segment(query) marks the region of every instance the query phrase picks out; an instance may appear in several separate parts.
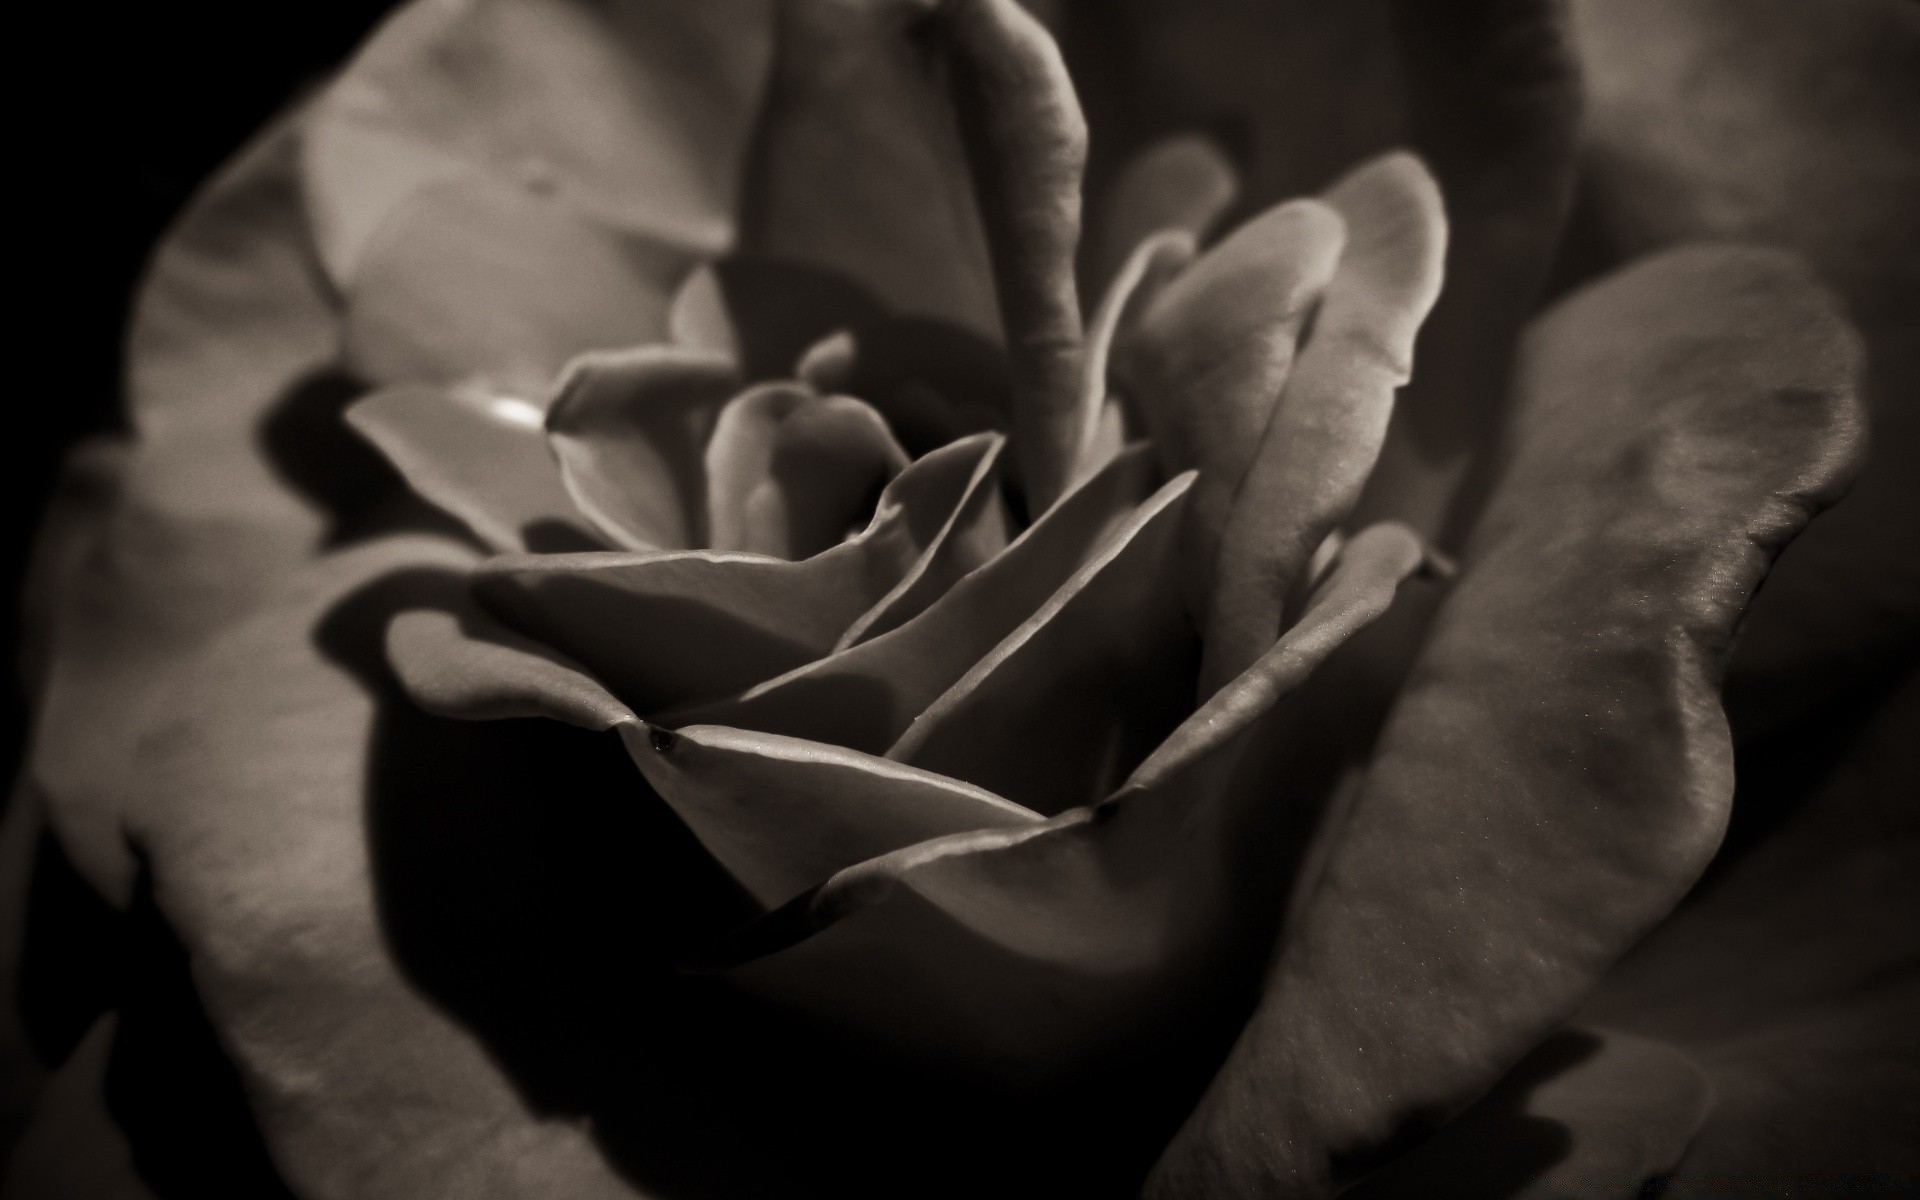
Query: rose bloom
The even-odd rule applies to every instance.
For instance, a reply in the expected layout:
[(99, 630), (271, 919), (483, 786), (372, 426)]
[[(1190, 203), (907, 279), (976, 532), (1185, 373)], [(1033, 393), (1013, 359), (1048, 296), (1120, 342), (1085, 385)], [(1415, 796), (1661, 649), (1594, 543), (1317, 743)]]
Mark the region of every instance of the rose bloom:
[(46, 521), (28, 605), (34, 737), (5, 825), (12, 1196), (315, 1197), (1616, 1195), (1897, 1190), (1917, 1170), (1915, 695), (1920, 11), (1901, 0), (1336, 5), (966, 0), (415, 0), (206, 187), (155, 255), (130, 334), (130, 435), (80, 447)]

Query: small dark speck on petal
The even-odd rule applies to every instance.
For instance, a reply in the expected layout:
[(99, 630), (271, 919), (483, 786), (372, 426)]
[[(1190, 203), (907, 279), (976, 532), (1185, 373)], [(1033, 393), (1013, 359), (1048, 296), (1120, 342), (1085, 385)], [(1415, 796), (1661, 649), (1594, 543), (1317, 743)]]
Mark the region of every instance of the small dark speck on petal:
[(657, 726), (649, 726), (648, 738), (650, 744), (655, 751), (663, 754), (672, 751), (677, 744), (678, 738), (674, 732)]

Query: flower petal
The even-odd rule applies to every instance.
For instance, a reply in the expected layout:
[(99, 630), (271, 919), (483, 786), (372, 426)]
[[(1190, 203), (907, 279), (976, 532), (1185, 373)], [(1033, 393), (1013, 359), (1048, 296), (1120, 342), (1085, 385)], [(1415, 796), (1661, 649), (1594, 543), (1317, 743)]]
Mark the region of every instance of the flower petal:
[(572, 362), (545, 417), (545, 430), (565, 488), (578, 508), (610, 542), (629, 550), (690, 548), (707, 544), (704, 451), (721, 406), (739, 389), (739, 372), (730, 358), (708, 351), (658, 344), (612, 353), (590, 354)]
[(462, 521), (485, 545), (503, 552), (522, 551), (537, 546), (576, 548), (603, 545), (600, 536), (581, 519), (568, 494), (541, 430), (542, 414), (536, 406), (514, 397), (420, 386), (384, 389), (353, 404), (345, 419), (401, 473), (415, 493)]
[(1087, 130), (1071, 80), (1051, 34), (1015, 0), (943, 0), (932, 21), (949, 56), (950, 82), (987, 240), (1003, 330), (1012, 367), (1013, 446), (1031, 513), (1043, 512), (1067, 489), (1080, 441), (1075, 402), (1080, 389), (1083, 330), (1075, 267), (1080, 235), (1081, 188), (1086, 158)]
[(1640, 1197), (1654, 1180), (1672, 1173), (1707, 1117), (1715, 1091), (1700, 1066), (1671, 1046), (1615, 1030), (1578, 1027), (1560, 1032), (1531, 1053), (1491, 1093), (1428, 1140), (1344, 1194), (1356, 1200), (1385, 1200), (1397, 1196), (1509, 1196), (1538, 1198), (1607, 1195)]
[[(1241, 748), (1260, 720), (1355, 630), (1380, 615), (1419, 555), (1402, 555), (1403, 533), (1384, 531), (1364, 538), (1358, 554), (1266, 658), (1178, 734), (1099, 809), (1072, 808), (1037, 828), (993, 830), (922, 843), (844, 870), (808, 898), (747, 929), (744, 942), (755, 957), (733, 969), (743, 983), (866, 1039), (877, 1039), (912, 1058), (1029, 1084), (1058, 1080), (1092, 1064), (1141, 1055), (1164, 1033), (1220, 997), (1249, 925), (1232, 869), (1245, 827), (1226, 803), (1215, 768)], [(1271, 862), (1249, 865), (1254, 874), (1272, 875)]]
[(732, 241), (737, 183), (770, 63), (771, 15), (764, 0), (725, 0), (699, 5), (602, 6), (569, 0), (428, 0), (405, 5), (375, 33), (324, 96), (304, 148), (307, 191), (322, 257), (337, 284), (355, 282), (377, 230), (420, 189), (462, 175), (526, 181), (600, 223), (711, 256)]
[(823, 659), (809, 662), (736, 696), (661, 713), (663, 722), (724, 724), (828, 742), (875, 754), (885, 753), (921, 712), (1058, 593), (1079, 591), (1127, 554), (1128, 544), (1178, 510), (1189, 481), (1176, 481), (1142, 504), (1152, 474), (1144, 453), (1130, 453), (1076, 491), (993, 560), (965, 578), (923, 612), (889, 632)]
[(635, 719), (631, 711), (587, 673), (552, 650), (511, 631), (470, 605), (451, 609), (422, 609), (398, 613), (387, 630), (387, 659), (408, 696), (424, 710), (435, 715), (467, 720), (495, 720), (522, 717), (546, 717), (600, 731)]
[(1572, 4), (1592, 114), (1586, 167), (1596, 224), (1628, 254), (1702, 237), (1750, 239), (1790, 248), (1806, 256), (1846, 298), (1868, 341), (1873, 434), (1863, 477), (1845, 500), (1784, 552), (1742, 631), (1740, 647), (1729, 667), (1728, 702), (1741, 738), (1762, 738), (1833, 700), (1920, 639), (1920, 569), (1911, 550), (1920, 535), (1920, 351), (1920, 243), (1912, 213), (1920, 209), (1920, 10), (1901, 0), (1863, 0), (1836, 6), (1696, 0), (1686, 4)]
[(415, 190), (387, 219), (365, 252), (348, 293), (345, 357), (359, 375), (376, 383), (477, 384), (492, 391), (540, 401), (551, 393), (553, 379), (569, 360), (583, 352), (666, 339), (672, 298), (695, 261), (689, 251), (594, 225), (550, 198), (505, 182), (460, 178)]
[(11, 1148), (1, 1184), (9, 1197), (85, 1197), (89, 1200), (157, 1200), (135, 1166), (134, 1153), (108, 1108), (106, 1080), (116, 1024), (113, 1017), (100, 1018), (49, 1081), (32, 1119)]
[(1835, 303), (1790, 255), (1736, 247), (1700, 247), (1651, 258), (1584, 291), (1543, 317), (1526, 344), (1508, 463), (1454, 589), (1388, 724), (1351, 813), (1330, 835), (1328, 857), (1269, 976), (1263, 1001), (1204, 1098), (1156, 1169), (1151, 1195), (1318, 1188), (1361, 1166), (1413, 1121), (1461, 1108), (1574, 1009), (1608, 965), (1668, 911), (1703, 869), (1723, 832), (1732, 780), (1729, 740), (1714, 688), (1733, 628), (1776, 549), (1845, 489), (1863, 433), (1853, 392), (1859, 349)]
[(699, 552), (536, 555), (495, 559), (479, 567), (475, 584), (477, 597), (509, 624), (590, 668), (643, 717), (668, 708), (729, 695), (829, 653), (847, 628), (893, 589), (952, 527), (949, 517), (984, 485), (982, 464), (997, 454), (998, 439), (985, 434), (932, 453), (910, 466), (883, 493), (873, 521), (864, 534), (812, 558), (795, 562), (754, 555)]
[[(84, 878), (117, 903), (130, 899), (137, 869), (120, 832), (120, 809), (139, 788), (120, 740), (125, 718), (158, 686), (166, 665), (249, 610), (286, 574), (311, 557), (331, 531), (328, 513), (295, 488), (263, 432), (288, 412), (310, 408), (337, 353), (339, 333), (334, 301), (313, 261), (294, 176), (298, 114), (266, 131), (206, 185), (158, 248), (136, 301), (128, 341), (128, 409), (135, 436), (113, 479), (69, 528), (73, 556), (50, 600), (44, 687), (39, 695), (28, 769), (49, 798), (51, 824)], [(110, 463), (97, 459), (73, 468), (77, 473)]]
[(649, 781), (721, 863), (765, 908), (773, 909), (849, 866), (938, 836), (975, 830), (1037, 824), (1040, 817), (987, 791), (955, 779), (836, 746), (770, 734), (703, 725), (666, 730), (625, 723), (619, 729), (627, 748)]
[(869, 288), (897, 311), (940, 318), (991, 339), (998, 333), (991, 271), (949, 104), (906, 34), (921, 13), (915, 4), (803, 0), (777, 5), (776, 66), (745, 187), (741, 247), (746, 253), (841, 272)]
[(1202, 697), (1253, 661), (1278, 635), (1290, 596), (1317, 547), (1352, 507), (1372, 469), (1387, 428), (1396, 390), (1411, 377), (1414, 337), (1440, 290), (1446, 226), (1439, 190), (1419, 160), (1403, 152), (1379, 158), (1344, 177), (1323, 197), (1345, 220), (1349, 238), (1320, 300), (1311, 335), (1298, 353), (1222, 530), (1216, 583), (1206, 630), (1206, 664), (1199, 683)]
[(194, 987), (238, 1072), (279, 1171), (298, 1195), (383, 1197), (509, 1196), (533, 1181), (571, 1196), (632, 1197), (582, 1129), (534, 1115), (478, 1041), (402, 975), (376, 898), (368, 787), (375, 747), (376, 697), (326, 649), (343, 599), (376, 583), (404, 590), (418, 579), (451, 580), (471, 553), (446, 541), (407, 538), (371, 543), (326, 558), (167, 677), (167, 692), (120, 732), (134, 748), (143, 788), (126, 828), (150, 869), (154, 900), (192, 962)]
[(1210, 138), (1189, 134), (1165, 138), (1135, 153), (1108, 187), (1099, 205), (1088, 252), (1088, 266), (1083, 277), (1092, 283), (1090, 294), (1103, 294), (1117, 277), (1125, 261), (1150, 237), (1168, 231), (1185, 231), (1198, 243), (1206, 239), (1213, 226), (1238, 197), (1239, 181), (1233, 165)]
[(1232, 498), (1250, 466), (1294, 358), (1296, 342), (1309, 311), (1334, 274), (1345, 240), (1344, 220), (1334, 208), (1316, 200), (1296, 200), (1271, 209), (1237, 229), (1157, 292), (1126, 340), (1116, 367), (1121, 389), (1135, 405), (1168, 471), (1196, 468), (1201, 472), (1193, 503), (1195, 528), (1194, 568), (1206, 577), (1195, 586), (1208, 588)]
[(1195, 237), (1183, 230), (1166, 230), (1143, 239), (1124, 260), (1100, 300), (1089, 323), (1080, 384), (1074, 483), (1105, 466), (1125, 441), (1124, 414), (1109, 376), (1115, 342), (1122, 330), (1136, 320), (1140, 310), (1167, 281), (1190, 264), (1198, 252)]
[(906, 456), (879, 415), (863, 403), (848, 396), (820, 397), (805, 383), (770, 382), (748, 389), (721, 409), (704, 453), (711, 546), (718, 551), (744, 551), (792, 559), (807, 558), (837, 544), (862, 514), (867, 500), (906, 465)]
[(1432, 169), (1446, 198), (1449, 227), (1445, 288), (1417, 345), (1418, 372), (1400, 400), (1356, 520), (1400, 519), (1450, 551), (1458, 546), (1484, 498), (1519, 334), (1537, 305), (1571, 207), (1580, 141), (1581, 84), (1563, 0), (1477, 0), (1437, 8), (1414, 0), (1393, 0), (1394, 41), (1404, 74), (1404, 138)]

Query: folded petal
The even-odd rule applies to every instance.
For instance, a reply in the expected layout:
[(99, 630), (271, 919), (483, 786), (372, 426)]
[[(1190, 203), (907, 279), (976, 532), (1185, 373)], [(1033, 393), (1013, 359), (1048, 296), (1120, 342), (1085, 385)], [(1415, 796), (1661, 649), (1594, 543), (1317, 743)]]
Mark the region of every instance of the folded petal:
[(652, 785), (729, 872), (767, 909), (775, 908), (845, 868), (895, 850), (944, 835), (986, 829), (1037, 824), (1042, 818), (985, 790), (942, 775), (832, 745), (717, 726), (690, 726), (671, 731), (629, 723), (620, 727), (623, 742)]
[(875, 754), (884, 753), (923, 711), (1053, 597), (1080, 591), (1116, 563), (1129, 558), (1128, 545), (1178, 511), (1190, 480), (1176, 480), (1148, 499), (1152, 468), (1142, 453), (1129, 453), (1074, 492), (998, 556), (962, 580), (919, 615), (892, 630), (833, 655), (807, 663), (733, 697), (661, 713), (663, 722), (724, 724), (833, 743)]
[(1148, 238), (1167, 231), (1188, 232), (1197, 243), (1206, 240), (1214, 225), (1239, 195), (1239, 179), (1231, 162), (1210, 138), (1188, 134), (1164, 138), (1135, 153), (1099, 199), (1083, 278), (1091, 283), (1089, 294), (1100, 295), (1110, 288), (1128, 257)]
[(347, 422), (382, 453), (416, 494), (458, 519), (490, 548), (506, 553), (538, 547), (575, 549), (605, 544), (572, 503), (541, 429), (542, 415), (539, 407), (517, 398), (467, 389), (407, 386), (385, 389), (356, 402), (346, 413)]
[(1397, 389), (1411, 377), (1414, 337), (1439, 292), (1447, 230), (1439, 190), (1418, 158), (1400, 152), (1374, 161), (1345, 176), (1323, 198), (1346, 220), (1347, 242), (1317, 307), (1311, 336), (1299, 351), (1225, 521), (1206, 632), (1207, 660), (1199, 685), (1203, 696), (1251, 662), (1277, 637), (1290, 598), (1313, 553), (1355, 503), (1380, 451)]
[(1231, 500), (1252, 461), (1294, 358), (1297, 340), (1311, 308), (1333, 276), (1345, 241), (1344, 220), (1335, 209), (1317, 200), (1298, 200), (1277, 206), (1237, 229), (1159, 291), (1126, 339), (1116, 365), (1119, 386), (1138, 411), (1168, 470), (1199, 469), (1193, 507), (1196, 536), (1191, 563), (1205, 579), (1194, 586), (1204, 593), (1210, 580)]
[(708, 255), (720, 253), (732, 240), (740, 171), (771, 63), (771, 14), (765, 0), (728, 0), (696, 6), (604, 6), (570, 0), (425, 0), (405, 5), (372, 36), (322, 98), (304, 146), (306, 189), (322, 257), (335, 281), (345, 287), (357, 278), (377, 230), (420, 189), (466, 174), (525, 181), (597, 222)]
[(346, 360), (361, 377), (376, 383), (477, 384), (491, 391), (543, 402), (562, 366), (579, 353), (667, 339), (671, 298), (697, 259), (683, 248), (594, 224), (552, 198), (510, 182), (464, 177), (418, 188), (386, 218), (367, 246), (347, 290)]
[(1037, 827), (995, 829), (922, 843), (843, 870), (816, 891), (742, 933), (743, 961), (732, 973), (747, 986), (917, 1060), (1029, 1084), (1060, 1080), (1096, 1063), (1112, 1066), (1150, 1056), (1160, 1037), (1217, 1001), (1234, 973), (1226, 961), (1244, 953), (1250, 914), (1240, 910), (1237, 874), (1271, 875), (1273, 863), (1248, 860), (1241, 822), (1221, 788), (1221, 766), (1245, 747), (1261, 721), (1353, 632), (1379, 616), (1422, 555), (1405, 530), (1381, 529), (1356, 539), (1356, 552), (1272, 652), (1177, 732), (1120, 790), (1096, 809), (1074, 808)]
[(950, 84), (986, 235), (1004, 335), (1012, 369), (1012, 442), (1031, 512), (1044, 512), (1066, 489), (1081, 440), (1075, 404), (1080, 388), (1083, 329), (1075, 270), (1080, 234), (1081, 187), (1087, 152), (1087, 126), (1058, 48), (1043, 24), (1014, 0), (947, 0), (937, 8), (932, 24), (949, 56)]
[(1122, 262), (1090, 319), (1082, 365), (1073, 478), (1075, 483), (1105, 466), (1125, 439), (1124, 414), (1119, 396), (1114, 395), (1110, 371), (1116, 340), (1163, 285), (1191, 263), (1198, 251), (1195, 236), (1181, 229), (1162, 230), (1142, 240)]
[(1408, 1126), (1461, 1108), (1576, 1008), (1607, 967), (1670, 909), (1703, 869), (1724, 831), (1732, 780), (1728, 734), (1714, 691), (1733, 628), (1776, 549), (1843, 490), (1858, 459), (1863, 424), (1854, 396), (1859, 348), (1835, 302), (1791, 255), (1711, 245), (1668, 253), (1612, 276), (1556, 307), (1529, 335), (1505, 469), (1451, 594), (1392, 715), (1349, 815), (1333, 829), (1318, 884), (1303, 897), (1256, 1014), (1155, 1172), (1152, 1195), (1262, 1190), (1305, 1195), (1364, 1167)]
[(1584, 163), (1596, 226), (1625, 254), (1702, 237), (1753, 239), (1802, 253), (1843, 294), (1868, 341), (1873, 435), (1863, 476), (1846, 499), (1785, 551), (1753, 609), (1729, 669), (1728, 702), (1741, 738), (1766, 736), (1838, 697), (1920, 640), (1920, 566), (1911, 550), (1920, 534), (1920, 347), (1920, 240), (1912, 215), (1920, 203), (1920, 10), (1899, 0), (1864, 0), (1816, 9), (1793, 3), (1595, 4), (1573, 4), (1577, 42), (1589, 85), (1592, 130)]
[(545, 418), (545, 429), (565, 487), (580, 511), (614, 544), (627, 549), (683, 549), (707, 544), (704, 450), (722, 405), (739, 389), (739, 372), (730, 357), (710, 351), (658, 344), (613, 353), (591, 354), (571, 363)]
[(981, 488), (992, 488), (990, 458), (997, 455), (998, 440), (987, 434), (935, 452), (913, 464), (883, 493), (872, 522), (863, 534), (812, 558), (796, 561), (713, 551), (513, 556), (492, 560), (478, 570), (475, 586), (479, 599), (516, 629), (590, 667), (621, 699), (645, 717), (667, 708), (727, 696), (828, 654), (852, 623), (883, 599), (956, 529), (950, 518)]

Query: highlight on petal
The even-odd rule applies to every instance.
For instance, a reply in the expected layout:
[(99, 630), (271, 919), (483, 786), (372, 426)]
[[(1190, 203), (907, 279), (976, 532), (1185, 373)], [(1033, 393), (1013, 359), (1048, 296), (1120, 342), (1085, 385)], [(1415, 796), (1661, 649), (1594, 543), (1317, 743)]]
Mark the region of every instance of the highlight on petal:
[(419, 190), (461, 176), (523, 182), (598, 223), (704, 254), (718, 253), (731, 242), (740, 170), (764, 90), (771, 49), (771, 15), (764, 0), (722, 0), (694, 6), (600, 6), (568, 0), (418, 0), (399, 9), (368, 41), (321, 99), (304, 147), (307, 198), (322, 259), (337, 285), (354, 283), (378, 229)]
[(1221, 149), (1208, 137), (1188, 134), (1165, 138), (1139, 151), (1128, 161), (1099, 202), (1083, 277), (1092, 284), (1089, 294), (1103, 294), (1119, 276), (1122, 266), (1143, 241), (1168, 231), (1184, 231), (1198, 244), (1208, 238), (1214, 225), (1239, 196), (1238, 174)]
[(388, 662), (410, 698), (428, 713), (465, 720), (492, 720), (545, 716), (589, 729), (603, 729), (634, 720), (633, 714), (582, 668), (549, 649), (501, 625), (471, 605), (450, 609), (418, 609), (399, 613), (387, 628), (386, 645)]
[(704, 453), (710, 545), (717, 551), (744, 551), (784, 558), (807, 558), (840, 543), (865, 515), (868, 501), (908, 463), (882, 416), (861, 401), (847, 396), (820, 397), (808, 385), (775, 382), (748, 389), (721, 410)]
[(1325, 865), (1301, 900), (1254, 1017), (1155, 1172), (1150, 1195), (1328, 1187), (1409, 1132), (1407, 1122), (1457, 1112), (1572, 1012), (1615, 959), (1663, 916), (1697, 879), (1723, 832), (1732, 784), (1729, 738), (1715, 690), (1732, 631), (1777, 548), (1843, 492), (1861, 449), (1857, 342), (1834, 301), (1789, 254), (1709, 245), (1649, 258), (1573, 296), (1540, 319), (1525, 346), (1504, 472), (1348, 814), (1321, 834)]
[(832, 745), (705, 724), (671, 730), (629, 723), (619, 729), (631, 756), (652, 785), (726, 869), (767, 909), (775, 908), (843, 869), (901, 848), (949, 834), (1038, 824), (1042, 818), (985, 790), (942, 775)]
[(1301, 199), (1276, 206), (1235, 230), (1159, 291), (1128, 336), (1115, 365), (1122, 393), (1134, 406), (1168, 470), (1199, 469), (1194, 501), (1194, 587), (1203, 594), (1209, 588), (1230, 503), (1255, 455), (1293, 361), (1300, 332), (1315, 302), (1333, 277), (1346, 239), (1345, 222), (1337, 210), (1319, 200)]
[(707, 544), (706, 481), (702, 457), (721, 408), (740, 386), (733, 360), (710, 352), (659, 343), (630, 350), (586, 355), (570, 364), (545, 417), (545, 430), (563, 484), (579, 510), (610, 543), (630, 550), (687, 548)]
[(385, 389), (354, 403), (345, 419), (395, 466), (415, 493), (459, 519), (487, 546), (501, 552), (523, 551), (541, 546), (573, 549), (603, 545), (600, 536), (579, 517), (541, 431), (543, 415), (538, 407), (510, 396), (416, 386)]
[(921, 712), (1059, 592), (1079, 590), (1125, 553), (1132, 539), (1181, 510), (1191, 481), (1182, 478), (1152, 493), (1152, 468), (1143, 449), (1126, 453), (1031, 526), (1003, 552), (961, 580), (919, 614), (890, 631), (825, 658), (809, 661), (736, 695), (659, 714), (664, 722), (722, 724), (831, 742), (874, 754), (883, 754)]
[(952, 517), (992, 484), (992, 460), (998, 456), (998, 438), (983, 434), (935, 452), (910, 465), (882, 494), (872, 522), (861, 535), (801, 562), (717, 551), (527, 555), (492, 559), (477, 570), (474, 589), (481, 602), (515, 628), (588, 667), (642, 717), (666, 708), (728, 696), (828, 654), (850, 625), (883, 600), (956, 530)]
[(1359, 497), (1386, 433), (1396, 390), (1410, 379), (1415, 335), (1440, 291), (1446, 224), (1439, 190), (1417, 157), (1398, 152), (1359, 167), (1330, 188), (1323, 199), (1345, 218), (1348, 240), (1318, 305), (1311, 334), (1298, 352), (1224, 527), (1206, 629), (1207, 660), (1199, 686), (1203, 697), (1262, 653), (1281, 629), (1301, 574), (1314, 552)]
[(347, 294), (346, 359), (357, 373), (375, 383), (479, 384), (494, 392), (544, 398), (561, 367), (580, 353), (666, 339), (671, 300), (695, 260), (689, 251), (594, 225), (545, 196), (491, 180), (465, 179), (430, 185), (415, 192), (388, 218), (368, 248)]
[(1046, 28), (1015, 0), (942, 0), (932, 21), (949, 56), (950, 80), (987, 241), (1002, 324), (1012, 368), (1013, 445), (1031, 512), (1044, 512), (1066, 489), (1080, 439), (1074, 414), (1081, 373), (1082, 319), (1074, 268), (1080, 235), (1081, 186), (1086, 157), (1086, 124), (1060, 52)]
[(718, 272), (712, 264), (702, 263), (689, 272), (674, 295), (668, 310), (667, 323), (668, 334), (673, 344), (697, 351), (704, 351), (739, 361), (742, 353), (739, 336), (728, 307)]

